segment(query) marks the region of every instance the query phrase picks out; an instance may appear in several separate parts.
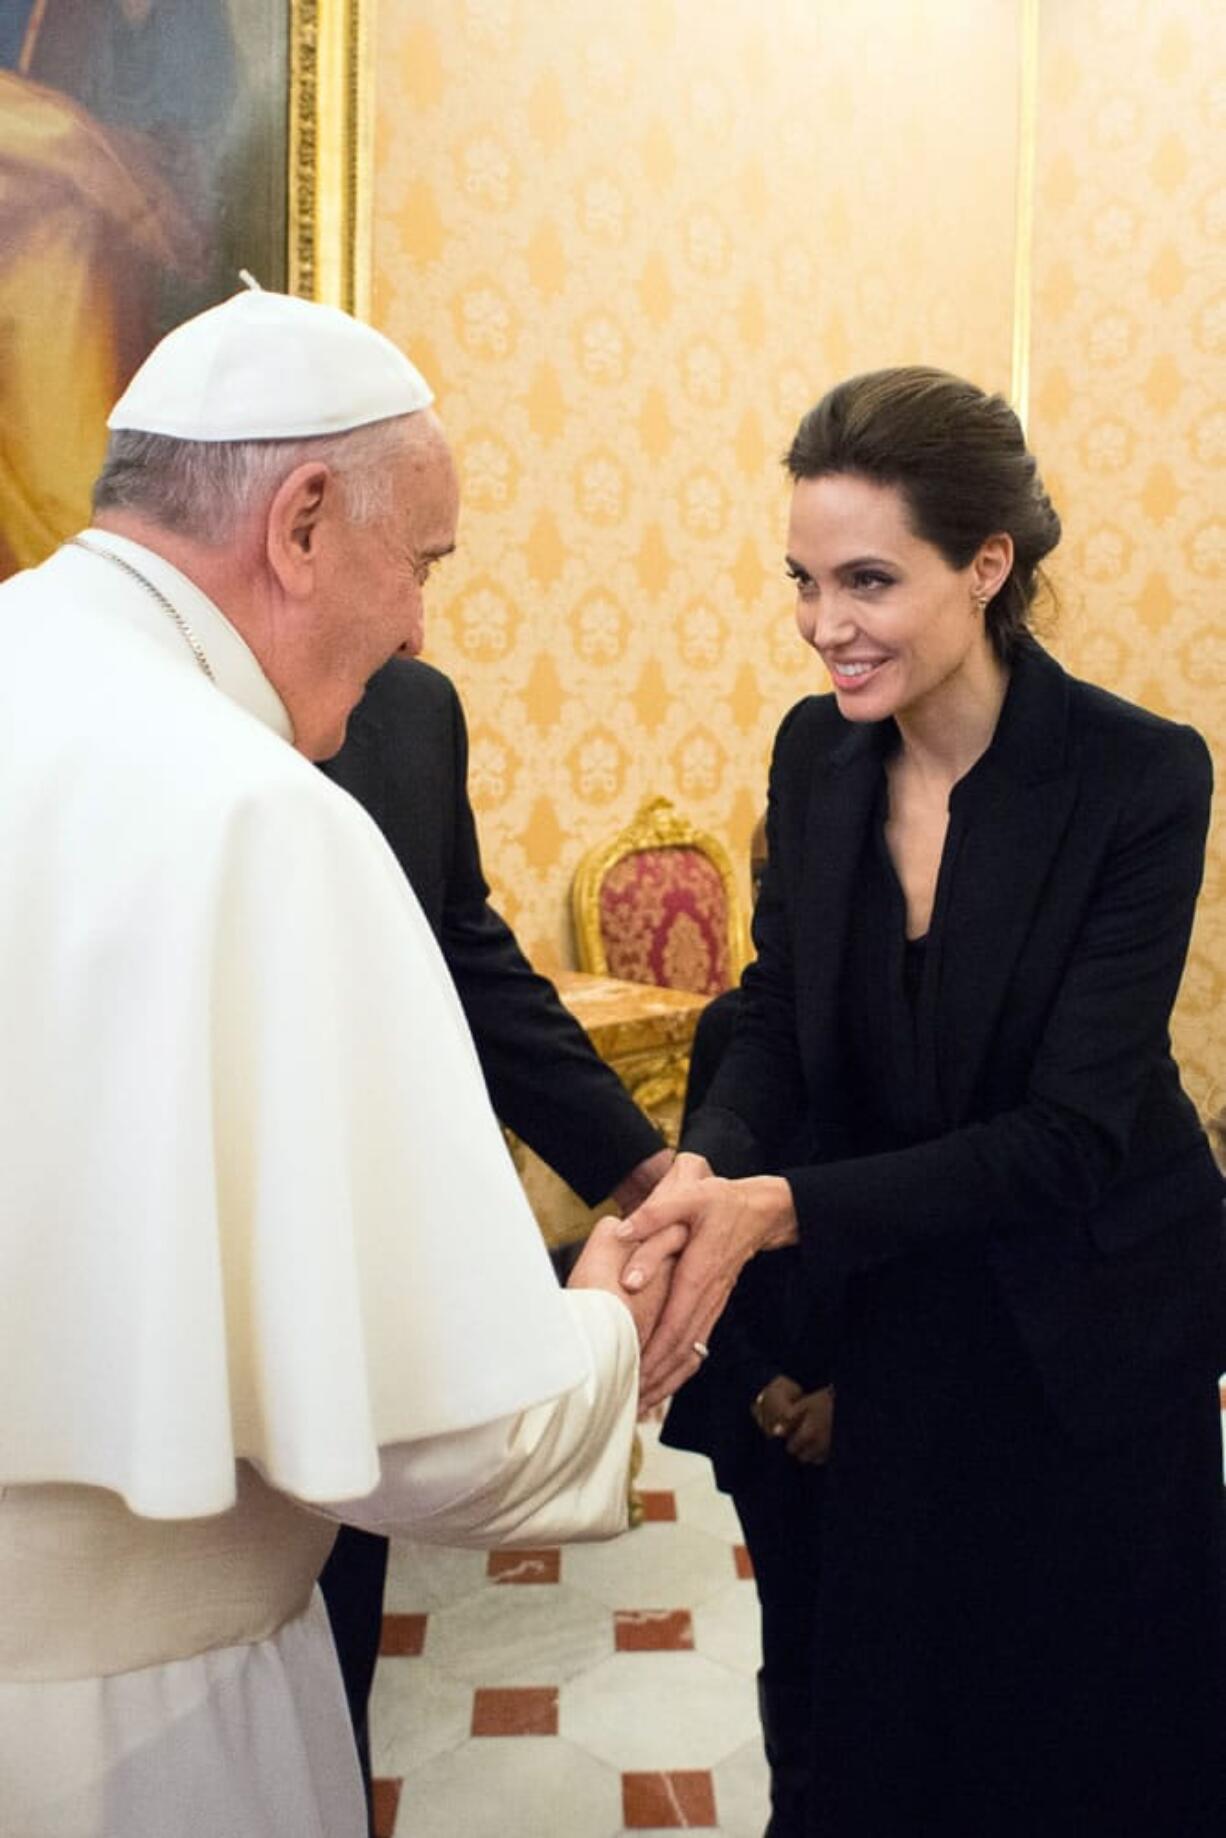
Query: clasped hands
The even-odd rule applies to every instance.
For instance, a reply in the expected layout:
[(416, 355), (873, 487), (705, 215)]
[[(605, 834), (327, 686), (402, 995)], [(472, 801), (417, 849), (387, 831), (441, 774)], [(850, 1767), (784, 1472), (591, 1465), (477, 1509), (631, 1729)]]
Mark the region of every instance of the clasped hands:
[(701, 1365), (705, 1344), (746, 1261), (758, 1251), (796, 1242), (797, 1230), (791, 1188), (781, 1176), (757, 1176), (731, 1181), (715, 1176), (704, 1157), (682, 1153), (645, 1202), (622, 1221), (600, 1221), (572, 1274), (571, 1286), (619, 1288), (635, 1319), (641, 1345), (640, 1406), (646, 1410), (674, 1393)]
[(808, 1392), (794, 1379), (780, 1373), (763, 1387), (754, 1400), (750, 1411), (759, 1429), (769, 1440), (781, 1442), (789, 1455), (805, 1465), (820, 1465), (826, 1462), (830, 1452), (833, 1422), (834, 1392), (830, 1385)]

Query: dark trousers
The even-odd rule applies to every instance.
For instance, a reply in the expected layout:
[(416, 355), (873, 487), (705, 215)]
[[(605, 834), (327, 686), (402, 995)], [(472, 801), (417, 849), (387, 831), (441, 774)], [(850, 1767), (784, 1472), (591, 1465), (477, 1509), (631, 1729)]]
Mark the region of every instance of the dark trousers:
[(340, 1663), (366, 1796), (369, 1820), (373, 1832), (373, 1802), (368, 1720), (369, 1701), (379, 1650), (389, 1545), (387, 1539), (343, 1525), (319, 1579)]
[(763, 1439), (731, 1493), (752, 1562), (761, 1611), (762, 1667), (759, 1676), (759, 1702), (770, 1781), (772, 1813), (767, 1838), (807, 1838), (806, 1814), (812, 1768), (814, 1704), (814, 1629), (821, 1557), (821, 1517), (826, 1479), (824, 1467), (798, 1463), (780, 1444)]

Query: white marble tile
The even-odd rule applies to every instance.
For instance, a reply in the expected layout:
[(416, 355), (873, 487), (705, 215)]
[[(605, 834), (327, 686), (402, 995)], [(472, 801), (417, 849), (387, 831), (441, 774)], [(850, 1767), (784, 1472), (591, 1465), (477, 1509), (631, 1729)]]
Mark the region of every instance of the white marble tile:
[(422, 1768), (403, 1785), (394, 1838), (614, 1838), (622, 1827), (620, 1774), (555, 1737), (477, 1738)]
[(470, 1737), (473, 1696), (472, 1687), (450, 1677), (423, 1658), (384, 1658), (377, 1667), (370, 1709), (370, 1726), (373, 1773), (378, 1777), (406, 1775), (441, 1754), (455, 1749)]
[(744, 1542), (742, 1529), (730, 1497), (715, 1490), (711, 1479), (708, 1475), (696, 1477), (674, 1490), (678, 1521), (735, 1545)]
[(659, 1443), (659, 1425), (648, 1423), (640, 1426), (640, 1438), (643, 1450), (643, 1465), (635, 1480), (636, 1485), (647, 1490), (676, 1489), (696, 1480), (705, 1481), (708, 1486), (713, 1486), (711, 1465), (707, 1457), (688, 1451), (671, 1449)]
[(492, 1584), (468, 1599), (430, 1614), (424, 1651), (432, 1663), (475, 1685), (556, 1685), (613, 1654), (614, 1645), (613, 1619), (608, 1607), (562, 1586), (513, 1586)]
[(385, 1604), (387, 1612), (427, 1612), (461, 1600), (486, 1586), (487, 1553), (397, 1540), (391, 1543)]
[(710, 1768), (754, 1737), (758, 1729), (756, 1691), (752, 1681), (691, 1652), (657, 1654), (621, 1653), (567, 1683), (560, 1693), (559, 1730), (563, 1736), (619, 1770), (646, 1771)]
[(695, 1650), (704, 1656), (741, 1674), (754, 1678), (761, 1663), (761, 1619), (756, 1589), (750, 1581), (734, 1581), (727, 1589), (694, 1609), (692, 1615)]
[[(757, 1603), (753, 1584), (736, 1580), (730, 1546), (741, 1538), (728, 1501), (716, 1495), (705, 1459), (659, 1447), (657, 1425), (646, 1425), (641, 1487), (676, 1493), (679, 1523), (653, 1522), (608, 1545), (572, 1546), (563, 1551), (561, 1584), (531, 1588), (489, 1584), (484, 1553), (398, 1543), (392, 1547), (388, 1610), (428, 1614), (424, 1656), (381, 1661), (371, 1721), (376, 1773), (404, 1777), (396, 1838), (654, 1838), (652, 1833), (622, 1831), (620, 1772), (712, 1768), (720, 1823), (702, 1830), (729, 1838), (760, 1838), (767, 1817), (767, 1774), (758, 1724), (754, 1675), (759, 1661)], [(476, 1686), (558, 1684), (561, 1734), (555, 1738), (472, 1738), (469, 1733)], [(664, 1610), (689, 1607), (693, 1612), (696, 1652), (614, 1653), (612, 1609)]]
[(727, 1838), (761, 1838), (769, 1816), (769, 1772), (760, 1739), (743, 1746), (716, 1766), (713, 1772), (716, 1807), (720, 1831)]
[(570, 1546), (563, 1549), (561, 1574), (564, 1584), (613, 1608), (691, 1608), (719, 1592), (735, 1574), (729, 1545), (687, 1526), (666, 1522), (646, 1523), (610, 1543)]

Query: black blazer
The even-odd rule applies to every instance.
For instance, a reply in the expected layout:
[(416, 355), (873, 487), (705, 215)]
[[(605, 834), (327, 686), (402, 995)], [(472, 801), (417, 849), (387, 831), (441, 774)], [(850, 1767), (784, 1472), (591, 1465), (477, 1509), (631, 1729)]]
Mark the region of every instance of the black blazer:
[(345, 746), (322, 770), (363, 805), (381, 829), (413, 887), (440, 944), (470, 1025), (496, 1114), (592, 1205), (604, 1198), (631, 1169), (662, 1146), (661, 1138), (596, 1053), (547, 980), (533, 972), (505, 921), (490, 907), (467, 789), (467, 731), (458, 697), (448, 677), (422, 662), (394, 659), (373, 677), (349, 724)]
[(1222, 1182), (1170, 1054), (1168, 1030), (1201, 877), (1213, 774), (1200, 736), (1070, 677), (1031, 640), (1017, 658), (992, 746), (954, 790), (933, 922), (931, 1071), (945, 1128), (938, 1137), (889, 1153), (860, 1155), (837, 1029), (845, 942), (854, 919), (854, 881), (895, 726), (844, 722), (831, 695), (802, 701), (782, 724), (772, 767), (768, 821), (769, 863), (754, 919), (758, 961), (745, 972), (743, 1017), (708, 1099), (684, 1139), (727, 1175), (778, 1167), (789, 1132), (808, 1130), (812, 1160), (785, 1169), (795, 1197), (804, 1265), (817, 1298), (832, 1309), (849, 1275), (951, 1233), (987, 1232), (994, 1271), (1059, 1417), (1075, 1436), (1102, 1441), (1198, 1378), (1217, 1371), (1226, 1347), (1226, 1274), (1221, 1217)]

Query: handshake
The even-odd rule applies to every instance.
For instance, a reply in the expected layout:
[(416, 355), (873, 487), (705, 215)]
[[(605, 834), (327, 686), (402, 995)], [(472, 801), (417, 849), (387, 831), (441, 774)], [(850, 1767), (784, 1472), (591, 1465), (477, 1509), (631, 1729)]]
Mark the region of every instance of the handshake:
[(673, 1394), (700, 1366), (707, 1353), (707, 1340), (746, 1261), (757, 1252), (797, 1242), (797, 1226), (790, 1186), (781, 1176), (755, 1176), (731, 1181), (715, 1176), (704, 1157), (682, 1152), (646, 1199), (623, 1219), (601, 1219), (590, 1236), (570, 1278), (570, 1288), (600, 1288), (619, 1295), (634, 1317), (641, 1348), (640, 1407), (647, 1410)]

